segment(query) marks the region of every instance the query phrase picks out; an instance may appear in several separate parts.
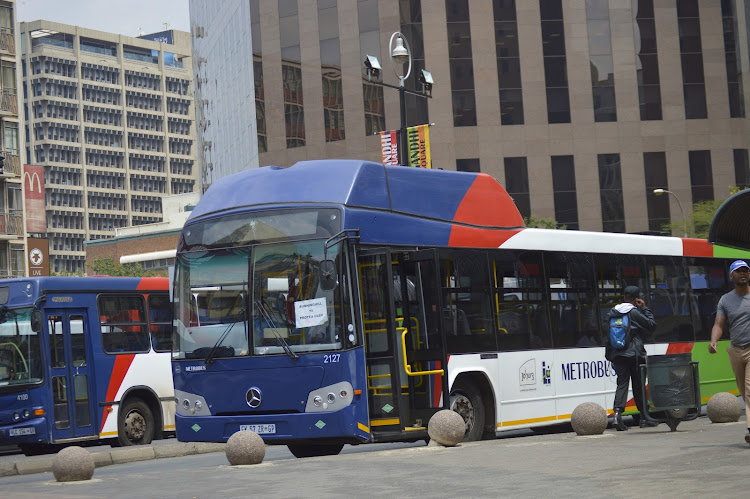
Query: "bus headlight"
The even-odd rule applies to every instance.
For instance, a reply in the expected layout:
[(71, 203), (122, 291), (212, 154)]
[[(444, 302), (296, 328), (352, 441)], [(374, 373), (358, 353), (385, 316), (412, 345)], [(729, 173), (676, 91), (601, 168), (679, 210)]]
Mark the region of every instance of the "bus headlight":
[(24, 418), (28, 418), (30, 415), (30, 413), (28, 409), (24, 409), (23, 412), (23, 416)]
[(13, 421), (17, 421), (20, 420), (21, 417), (19, 413), (15, 412), (17, 413), (13, 413), (13, 417), (12, 415)]
[(188, 399), (184, 399), (182, 403), (182, 405), (185, 410), (188, 410), (190, 407), (190, 402)]
[(211, 407), (202, 396), (196, 395), (191, 393), (175, 390), (176, 414), (182, 416), (211, 416)]
[(351, 404), (353, 399), (352, 395), (353, 391), (352, 385), (346, 381), (319, 388), (310, 392), (309, 391), (305, 412), (321, 412), (326, 411), (339, 410)]
[(196, 400), (194, 406), (196, 411), (200, 411), (202, 409), (203, 405), (200, 400)]

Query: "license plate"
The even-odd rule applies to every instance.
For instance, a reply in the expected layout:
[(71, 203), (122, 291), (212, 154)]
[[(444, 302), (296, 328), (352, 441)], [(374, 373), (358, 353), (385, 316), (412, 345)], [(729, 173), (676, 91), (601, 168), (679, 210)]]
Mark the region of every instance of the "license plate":
[(257, 424), (255, 425), (240, 425), (240, 431), (252, 431), (258, 434), (276, 434), (276, 428), (275, 424)]
[(9, 430), (9, 436), (16, 436), (31, 435), (35, 434), (35, 428), (31, 427), (29, 428), (14, 428)]

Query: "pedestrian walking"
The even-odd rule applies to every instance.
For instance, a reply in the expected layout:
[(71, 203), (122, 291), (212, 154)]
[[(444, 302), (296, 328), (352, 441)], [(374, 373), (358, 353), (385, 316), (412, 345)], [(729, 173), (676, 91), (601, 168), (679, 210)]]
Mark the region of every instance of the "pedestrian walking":
[(717, 353), (717, 343), (724, 333), (725, 329), (729, 332), (730, 344), (727, 348), (727, 352), (740, 394), (745, 406), (746, 421), (748, 425), (748, 432), (744, 437), (746, 442), (750, 445), (750, 284), (750, 267), (744, 260), (736, 260), (729, 266), (730, 277), (734, 284), (734, 289), (723, 295), (718, 302), (715, 322), (712, 328), (709, 349), (709, 353), (713, 354)]

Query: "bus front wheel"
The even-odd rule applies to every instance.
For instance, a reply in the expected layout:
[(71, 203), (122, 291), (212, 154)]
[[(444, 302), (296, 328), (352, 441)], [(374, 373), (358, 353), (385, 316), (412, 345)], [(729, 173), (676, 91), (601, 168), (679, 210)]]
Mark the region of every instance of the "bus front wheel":
[(149, 444), (153, 440), (155, 429), (154, 417), (148, 405), (141, 398), (129, 398), (120, 409), (118, 420), (118, 442), (120, 446), (127, 446)]
[(338, 455), (343, 448), (343, 444), (331, 444), (327, 445), (319, 444), (289, 444), (287, 446), (292, 454), (297, 458), (301, 458), (332, 455)]
[(478, 441), (482, 439), (484, 428), (485, 413), (483, 401), (479, 390), (473, 385), (466, 383), (456, 385), (451, 393), (450, 400), (450, 409), (462, 416), (466, 425), (466, 431), (463, 441)]

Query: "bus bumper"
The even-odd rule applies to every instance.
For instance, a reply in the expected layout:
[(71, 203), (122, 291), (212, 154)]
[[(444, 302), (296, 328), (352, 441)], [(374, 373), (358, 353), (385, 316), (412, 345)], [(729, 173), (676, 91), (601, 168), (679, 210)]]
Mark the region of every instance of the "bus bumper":
[(46, 420), (42, 417), (28, 419), (14, 424), (6, 425), (0, 427), (0, 444), (5, 445), (16, 445), (30, 443), (48, 442), (47, 427)]
[[(175, 415), (177, 440), (187, 442), (226, 442), (232, 434), (245, 429), (256, 431), (267, 444), (282, 444), (304, 440), (317, 440), (321, 439), (352, 443), (363, 443), (371, 440), (368, 421), (357, 421), (355, 404), (334, 412), (290, 413), (282, 414), (226, 416), (206, 416), (202, 417)], [(247, 425), (250, 428), (240, 428)]]

